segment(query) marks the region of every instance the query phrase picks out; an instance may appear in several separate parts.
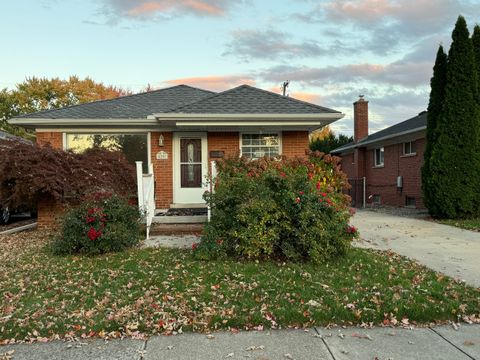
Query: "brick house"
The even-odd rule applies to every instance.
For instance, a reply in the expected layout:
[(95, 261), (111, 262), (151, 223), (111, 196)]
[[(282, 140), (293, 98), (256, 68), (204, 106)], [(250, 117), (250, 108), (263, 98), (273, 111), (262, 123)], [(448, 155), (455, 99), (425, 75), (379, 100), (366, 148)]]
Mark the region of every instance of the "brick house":
[(416, 116), (370, 135), (368, 133), (368, 102), (361, 97), (354, 104), (354, 141), (332, 151), (331, 153), (342, 157), (341, 165), (343, 170), (348, 175), (351, 186), (350, 195), (355, 206), (361, 206), (365, 203), (380, 204), (401, 207), (407, 206), (424, 209), (421, 186), (421, 171), (426, 140), (426, 133), (427, 113), (423, 112)]
[[(35, 129), (38, 143), (43, 144), (49, 143), (52, 147), (80, 151), (97, 144), (116, 147), (122, 150), (130, 161), (143, 161), (145, 171), (153, 167), (155, 183), (154, 205), (158, 210), (176, 207), (196, 207), (204, 205), (203, 195), (205, 177), (209, 172), (210, 161), (224, 157), (241, 155), (252, 158), (281, 155), (289, 157), (304, 156), (309, 144), (309, 133), (344, 117), (341, 112), (246, 85), (240, 86), (220, 93), (216, 93), (184, 85), (138, 94), (19, 116), (11, 119), (10, 123), (28, 128)], [(39, 225), (51, 219), (56, 210), (53, 204), (42, 203), (38, 205)]]

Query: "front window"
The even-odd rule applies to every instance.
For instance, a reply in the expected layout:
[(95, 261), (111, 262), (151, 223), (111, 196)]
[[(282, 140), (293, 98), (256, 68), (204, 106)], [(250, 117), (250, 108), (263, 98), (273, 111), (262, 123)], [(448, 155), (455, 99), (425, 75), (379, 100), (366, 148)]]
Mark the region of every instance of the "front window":
[(242, 134), (241, 151), (241, 155), (251, 159), (256, 159), (261, 158), (265, 156), (270, 157), (275, 157), (280, 155), (280, 138), (278, 133), (270, 133), (268, 134)]
[(415, 155), (416, 153), (416, 149), (415, 142), (413, 141), (409, 142), (407, 142), (403, 143), (403, 155)]
[(68, 133), (66, 136), (66, 148), (78, 153), (82, 152), (89, 148), (92, 148), (97, 146), (114, 151), (121, 151), (130, 163), (135, 164), (135, 161), (143, 161), (143, 171), (147, 173), (148, 165), (148, 142), (146, 133), (134, 134), (92, 134)]
[(381, 148), (376, 148), (374, 151), (374, 162), (376, 167), (379, 167), (384, 166), (384, 147), (379, 147)]

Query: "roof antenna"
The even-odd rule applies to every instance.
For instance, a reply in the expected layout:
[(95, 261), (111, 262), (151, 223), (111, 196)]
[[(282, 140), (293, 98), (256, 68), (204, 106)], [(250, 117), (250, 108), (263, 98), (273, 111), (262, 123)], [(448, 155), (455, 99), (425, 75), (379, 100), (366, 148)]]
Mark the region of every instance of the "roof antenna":
[(290, 81), (288, 80), (286, 81), (284, 81), (282, 85), (282, 88), (283, 96), (286, 96), (287, 87), (289, 86)]

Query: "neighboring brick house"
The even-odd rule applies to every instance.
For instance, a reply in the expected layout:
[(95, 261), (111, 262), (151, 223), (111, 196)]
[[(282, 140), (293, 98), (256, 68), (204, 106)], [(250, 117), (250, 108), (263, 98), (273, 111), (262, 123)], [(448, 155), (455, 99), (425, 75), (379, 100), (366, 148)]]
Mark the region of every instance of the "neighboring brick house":
[[(216, 93), (184, 85), (173, 87), (139, 94), (20, 116), (9, 120), (13, 124), (35, 129), (38, 143), (50, 143), (53, 147), (81, 151), (95, 143), (118, 146), (124, 151), (128, 159), (153, 166), (155, 182), (155, 202), (157, 209), (167, 209), (173, 207), (203, 206), (202, 196), (205, 190), (204, 180), (209, 171), (210, 161), (224, 157), (242, 155), (252, 158), (281, 155), (289, 157), (304, 156), (309, 144), (309, 133), (342, 118), (344, 113), (246, 85), (240, 86), (220, 93)], [(48, 204), (39, 204), (39, 218), (43, 213), (50, 217), (56, 211)]]
[(342, 159), (341, 163), (343, 171), (347, 173), (351, 186), (350, 195), (355, 206), (362, 206), (364, 202), (402, 207), (406, 206), (420, 208), (424, 208), (421, 186), (421, 171), (426, 140), (426, 133), (427, 113), (423, 112), (416, 116), (368, 136), (368, 102), (361, 97), (358, 101), (354, 103), (354, 141), (332, 151), (332, 154), (339, 155)]

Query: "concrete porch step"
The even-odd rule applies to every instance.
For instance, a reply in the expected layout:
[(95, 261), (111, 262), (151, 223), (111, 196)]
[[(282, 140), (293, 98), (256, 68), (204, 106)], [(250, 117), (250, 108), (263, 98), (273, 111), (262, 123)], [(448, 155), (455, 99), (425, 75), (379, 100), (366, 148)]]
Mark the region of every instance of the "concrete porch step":
[(158, 215), (153, 217), (152, 222), (158, 224), (202, 224), (206, 222), (207, 220), (207, 216), (205, 215), (199, 215), (177, 216), (158, 216)]

